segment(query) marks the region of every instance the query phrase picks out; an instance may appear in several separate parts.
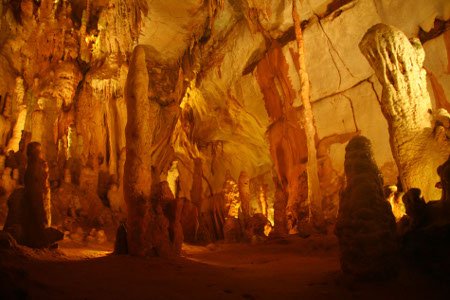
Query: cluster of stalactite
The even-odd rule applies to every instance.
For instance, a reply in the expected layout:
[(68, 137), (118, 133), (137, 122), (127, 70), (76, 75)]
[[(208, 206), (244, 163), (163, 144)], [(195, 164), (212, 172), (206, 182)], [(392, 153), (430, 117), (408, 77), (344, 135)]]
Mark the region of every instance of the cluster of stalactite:
[[(81, 221), (88, 227), (100, 227), (125, 217), (126, 210), (122, 195), (123, 165), (125, 161), (125, 142), (126, 106), (123, 92), (128, 68), (129, 55), (139, 34), (143, 14), (147, 11), (147, 1), (133, 1), (113, 0), (104, 2), (90, 1), (38, 1), (25, 0), (21, 1), (10, 1), (2, 5), (0, 70), (2, 74), (0, 88), (1, 124), (0, 157), (2, 197), (6, 197), (18, 186), (23, 185), (23, 174), (26, 163), (25, 148), (29, 142), (39, 142), (42, 146), (42, 153), (48, 163), (50, 184), (52, 189), (54, 224), (62, 226), (69, 233), (75, 231)], [(84, 231), (91, 228), (77, 228)]]
[[(63, 230), (67, 237), (79, 241), (92, 238), (90, 232), (103, 238), (97, 229), (116, 227), (120, 221), (127, 221), (128, 249), (130, 254), (168, 256), (179, 253), (184, 234), (193, 241), (211, 241), (227, 237), (227, 224), (232, 220), (239, 220), (237, 240), (242, 239), (249, 223), (250, 231), (260, 235), (271, 226), (268, 220), (267, 189), (263, 183), (257, 186), (259, 209), (258, 221), (252, 220), (255, 212), (250, 212), (250, 178), (242, 171), (235, 201), (228, 203), (230, 192), (227, 188), (216, 194), (209, 185), (209, 196), (205, 196), (204, 185), (209, 183), (203, 174), (203, 159), (192, 133), (196, 125), (189, 101), (189, 88), (194, 89), (203, 71), (213, 65), (202, 66), (199, 61), (214, 50), (214, 41), (209, 41), (215, 17), (224, 6), (224, 1), (209, 1), (204, 5), (208, 10), (208, 25), (194, 37), (194, 42), (178, 62), (170, 64), (158, 60), (159, 55), (148, 47), (134, 45), (139, 34), (143, 14), (148, 13), (147, 1), (35, 1), (24, 0), (2, 4), (2, 49), (0, 57), (1, 67), (5, 74), (0, 90), (2, 111), (0, 136), (2, 150), (1, 161), (3, 197), (7, 197), (18, 187), (22, 186), (27, 161), (25, 153), (26, 146), (31, 142), (39, 142), (49, 167), (48, 181), (52, 188), (51, 211), (55, 226)], [(193, 226), (186, 226), (181, 230), (180, 223), (189, 224)]]

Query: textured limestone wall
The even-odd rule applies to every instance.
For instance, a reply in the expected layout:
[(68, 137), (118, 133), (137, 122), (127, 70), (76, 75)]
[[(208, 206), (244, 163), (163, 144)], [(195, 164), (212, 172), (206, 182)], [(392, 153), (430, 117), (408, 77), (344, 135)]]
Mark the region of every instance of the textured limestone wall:
[[(322, 177), (322, 184), (329, 195), (337, 194), (343, 178), (344, 149), (347, 141), (356, 133), (365, 134), (373, 143), (374, 156), (385, 178), (385, 184), (396, 184), (398, 173), (389, 144), (388, 126), (380, 107), (381, 87), (372, 69), (357, 46), (367, 30), (375, 24), (382, 22), (394, 25), (405, 32), (408, 37), (421, 37), (424, 42), (425, 56), (425, 68), (428, 73), (428, 87), (435, 109), (449, 106), (449, 79), (448, 70), (450, 53), (448, 31), (440, 33), (441, 23), (449, 19), (450, 4), (446, 1), (387, 1), (360, 0), (356, 1), (302, 1), (301, 15), (304, 20), (304, 33), (307, 68), (310, 77), (313, 108), (316, 118), (318, 145), (322, 140), (321, 160), (323, 164), (320, 174), (334, 174)], [(208, 103), (224, 103), (231, 97), (225, 93), (231, 85), (244, 87), (248, 92), (231, 94), (243, 105), (246, 120), (258, 120), (258, 127), (252, 130), (252, 140), (259, 135), (258, 147), (267, 135), (263, 130), (268, 121), (266, 113), (252, 109), (263, 97), (255, 79), (255, 64), (265, 56), (266, 49), (255, 43), (262, 33), (267, 45), (267, 39), (276, 39), (283, 44), (283, 54), (289, 66), (289, 75), (294, 92), (299, 90), (299, 80), (295, 67), (296, 47), (292, 32), (291, 1), (262, 1), (247, 1), (247, 9), (257, 11), (256, 16), (245, 16), (253, 35), (247, 37), (247, 29), (240, 29), (240, 39), (235, 40), (231, 34), (225, 40), (233, 39), (231, 51), (224, 54), (221, 63), (207, 72), (202, 82), (200, 92)], [(223, 142), (223, 157), (252, 157), (251, 164), (255, 165), (253, 158), (261, 164), (267, 160), (267, 152), (259, 152), (252, 141), (253, 151), (243, 151), (244, 147), (231, 146), (231, 138), (223, 135), (229, 123), (227, 119), (221, 119), (217, 127), (205, 129), (204, 139), (215, 139), (219, 136), (227, 138)], [(232, 161), (226, 164), (236, 179), (243, 165)], [(220, 13), (216, 19), (232, 20), (225, 5), (225, 11)], [(241, 62), (247, 60), (241, 76), (235, 74)], [(233, 127), (232, 135), (241, 135), (246, 128)], [(335, 215), (336, 205), (323, 204), (330, 209), (330, 215)], [(301, 105), (298, 93), (294, 98), (294, 106)], [(216, 174), (213, 181), (221, 182), (224, 175)], [(225, 63), (230, 56), (234, 61), (231, 67)], [(228, 112), (220, 110), (220, 117)], [(234, 112), (229, 105), (228, 114)], [(235, 25), (230, 32), (238, 30)], [(337, 202), (328, 199), (323, 201)]]
[[(385, 1), (360, 0), (356, 1), (302, 1), (301, 15), (304, 20), (304, 33), (307, 68), (310, 77), (313, 108), (315, 114), (318, 143), (323, 145), (320, 153), (323, 164), (321, 174), (334, 174), (323, 176), (323, 187), (330, 189), (325, 193), (331, 195), (338, 192), (343, 173), (344, 151), (346, 143), (356, 132), (367, 136), (373, 143), (374, 156), (385, 178), (385, 184), (395, 184), (397, 180), (397, 170), (389, 144), (388, 125), (380, 109), (381, 87), (372, 69), (357, 46), (367, 30), (375, 24), (382, 22), (392, 24), (405, 31), (408, 37), (423, 36), (442, 27), (433, 25), (449, 19), (450, 4), (445, 1)], [(292, 30), (291, 1), (262, 1), (247, 1), (246, 8), (257, 12), (256, 16), (244, 16), (253, 35), (248, 35), (246, 27), (239, 24), (240, 16), (231, 17), (226, 3), (224, 11), (219, 13), (216, 20), (226, 19), (230, 24), (237, 23), (231, 29), (220, 27), (224, 32), (230, 32), (225, 38), (222, 48), (232, 50), (223, 54), (216, 65), (205, 73), (199, 91), (205, 102), (212, 104), (220, 119), (212, 114), (216, 126), (204, 128), (202, 132), (202, 140), (215, 140), (221, 137), (222, 157), (233, 157), (233, 161), (229, 161), (221, 167), (229, 168), (236, 179), (243, 166), (239, 158), (246, 157), (245, 163), (261, 166), (266, 162), (268, 153), (259, 151), (267, 135), (264, 130), (269, 121), (265, 113), (255, 109), (257, 103), (262, 103), (263, 95), (255, 79), (255, 64), (264, 57), (267, 50), (263, 45), (256, 43), (262, 36), (265, 40), (276, 39), (282, 44), (284, 57), (289, 66), (288, 70), (294, 93), (299, 90), (299, 80), (295, 67), (296, 47)], [(448, 107), (448, 71), (449, 59), (448, 32), (435, 34), (431, 39), (423, 38), (426, 57), (425, 64), (429, 80), (428, 89), (435, 104), (435, 108)], [(231, 96), (241, 104), (240, 119), (235, 123), (223, 115), (236, 115), (233, 104), (224, 107), (221, 103), (230, 103), (226, 90), (231, 90)], [(238, 144), (228, 134), (241, 137), (248, 127), (253, 129), (250, 139), (245, 133), (251, 147)], [(219, 186), (225, 173), (214, 173), (213, 186)], [(257, 120), (256, 127), (229, 125), (239, 123), (243, 124)], [(300, 99), (297, 93), (293, 100), (294, 106), (300, 106)], [(327, 204), (332, 216), (336, 211), (336, 206)], [(210, 105), (204, 105), (206, 114), (211, 116)], [(245, 91), (236, 93), (233, 85)], [(239, 39), (233, 38), (236, 31), (240, 32)], [(233, 60), (232, 65), (226, 63), (229, 56)], [(245, 67), (240, 66), (242, 61), (246, 61)], [(199, 118), (209, 123), (208, 118)], [(226, 44), (232, 39), (231, 45)]]

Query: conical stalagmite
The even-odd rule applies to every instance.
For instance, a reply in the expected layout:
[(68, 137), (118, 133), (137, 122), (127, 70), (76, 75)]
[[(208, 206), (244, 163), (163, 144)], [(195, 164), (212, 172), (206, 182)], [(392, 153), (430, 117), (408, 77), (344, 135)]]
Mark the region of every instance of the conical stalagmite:
[(367, 138), (360, 136), (352, 139), (346, 147), (345, 162), (345, 171), (347, 182), (346, 187), (341, 196), (338, 217), (335, 232), (339, 240), (341, 263), (342, 270), (346, 273), (360, 277), (383, 277), (392, 275), (396, 269), (396, 259), (397, 243), (395, 219), (389, 204), (384, 198), (383, 189), (383, 180), (380, 172), (374, 160), (370, 142)]

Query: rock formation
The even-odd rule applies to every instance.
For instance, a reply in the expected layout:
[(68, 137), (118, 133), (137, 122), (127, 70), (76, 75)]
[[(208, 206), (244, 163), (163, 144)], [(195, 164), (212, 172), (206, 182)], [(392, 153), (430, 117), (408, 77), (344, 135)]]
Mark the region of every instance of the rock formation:
[(440, 180), (436, 185), (442, 192), (441, 198), (438, 200), (426, 202), (422, 194), (420, 189), (412, 188), (405, 193), (402, 198), (405, 207), (406, 215), (401, 220), (400, 225), (400, 230), (402, 234), (409, 232), (413, 232), (418, 229), (436, 225), (441, 226), (446, 223), (450, 223), (450, 199), (449, 195), (450, 187), (450, 155), (447, 160), (437, 168), (437, 173), (440, 179)]
[(118, 228), (117, 230), (114, 248), (114, 254), (119, 255), (125, 255), (129, 253), (128, 251), (127, 232), (126, 225), (123, 223), (121, 223)]
[(433, 186), (437, 179), (435, 171), (440, 162), (447, 157), (450, 152), (450, 145), (447, 139), (442, 140), (433, 133), (430, 111), (431, 107), (430, 97), (427, 89), (426, 72), (423, 68), (425, 54), (419, 39), (414, 39), (410, 42), (403, 32), (391, 26), (383, 24), (378, 24), (369, 29), (359, 45), (361, 50), (373, 68), (383, 88), (380, 104), (384, 115), (389, 124), (390, 143), (394, 158), (397, 164), (403, 189), (420, 188), (426, 199), (435, 199), (439, 197), (439, 191)]
[(450, 207), (449, 203), (450, 161), (450, 156), (448, 160), (438, 167), (437, 172), (440, 178), (437, 186), (442, 189), (442, 196), (440, 200), (426, 203), (424, 198), (422, 197), (420, 189), (411, 189), (404, 194), (403, 200), (406, 210), (406, 215), (399, 221), (399, 232), (401, 236), (403, 254), (408, 263), (424, 269), (440, 277), (447, 278), (450, 276), (450, 260), (448, 256), (450, 249)]
[(251, 199), (250, 186), (250, 179), (248, 175), (245, 171), (242, 171), (239, 176), (238, 181), (238, 188), (242, 211), (244, 221), (248, 218), (250, 217), (250, 203)]
[[(315, 215), (323, 214), (329, 225), (335, 223), (340, 191), (345, 183), (343, 155), (345, 143), (359, 132), (373, 141), (374, 153), (387, 184), (396, 184), (397, 171), (391, 151), (386, 151), (389, 138), (388, 127), (378, 101), (382, 87), (357, 45), (369, 27), (381, 22), (396, 25), (410, 37), (419, 37), (427, 54), (425, 62), (434, 120), (428, 131), (435, 140), (426, 151), (435, 152), (447, 148), (450, 126), (448, 113), (440, 109), (449, 107), (450, 91), (448, 65), (449, 54), (448, 14), (450, 2), (443, 0), (360, 0), (356, 1), (228, 0), (183, 1), (169, 0), (35, 0), (0, 1), (0, 189), (0, 225), (5, 220), (8, 196), (23, 184), (26, 164), (25, 145), (31, 141), (40, 143), (48, 164), (52, 206), (52, 224), (80, 243), (103, 240), (102, 229), (111, 241), (120, 222), (125, 222), (129, 212), (128, 239), (141, 240), (142, 247), (129, 244), (131, 251), (143, 256), (178, 251), (180, 240), (178, 217), (180, 209), (184, 236), (189, 242), (208, 243), (231, 236), (244, 240), (248, 220), (260, 212), (274, 224), (273, 235), (304, 232)], [(420, 150), (409, 152), (417, 160), (428, 159), (439, 165), (443, 160)], [(123, 195), (146, 194), (143, 203), (127, 201), (132, 209), (128, 212)], [(237, 182), (237, 189), (222, 190), (228, 171)], [(130, 95), (138, 97), (150, 110), (150, 114), (129, 103)], [(311, 181), (323, 197), (311, 201)], [(410, 82), (410, 99), (420, 89)], [(313, 146), (317, 147), (317, 169), (310, 167), (315, 158)], [(435, 176), (435, 166), (420, 171)], [(146, 78), (141, 83), (133, 79), (137, 72)], [(161, 192), (166, 180), (172, 193)], [(420, 122), (407, 120), (409, 124), (425, 127)], [(134, 139), (138, 133), (146, 137)], [(439, 198), (427, 196), (426, 201)]]
[(420, 189), (412, 188), (405, 193), (402, 197), (402, 202), (404, 203), (405, 211), (406, 215), (401, 218), (398, 226), (400, 235), (403, 235), (420, 227), (424, 226), (429, 223), (429, 218), (427, 215), (427, 205), (424, 198), (422, 197)]
[(252, 215), (246, 222), (245, 227), (245, 232), (247, 240), (251, 241), (255, 241), (260, 240), (265, 238), (270, 234), (272, 227), (268, 219), (263, 214), (259, 213)]
[(124, 168), (124, 195), (128, 210), (128, 243), (129, 253), (133, 255), (144, 256), (154, 255), (169, 256), (180, 252), (182, 240), (182, 232), (180, 225), (182, 207), (179, 199), (175, 199), (166, 181), (161, 181), (160, 175), (168, 172), (175, 157), (170, 138), (172, 134), (179, 116), (178, 106), (183, 92), (182, 74), (178, 72), (178, 68), (173, 66), (169, 68), (165, 67), (153, 57), (146, 54), (149, 50), (142, 46), (138, 46), (134, 49), (130, 64), (130, 69), (127, 77), (126, 96), (128, 119), (126, 127), (126, 158)]
[(380, 172), (374, 160), (370, 142), (367, 138), (360, 136), (352, 139), (346, 147), (345, 161), (346, 187), (341, 196), (338, 217), (335, 232), (339, 240), (340, 253), (342, 270), (346, 273), (359, 277), (385, 277), (393, 274), (396, 269), (396, 260), (397, 242), (395, 222), (389, 203), (385, 200), (383, 192), (383, 180)]
[[(276, 172), (280, 183), (285, 192), (279, 196), (287, 196), (287, 201), (285, 213), (288, 220), (286, 224), (288, 232), (293, 233), (297, 232), (301, 222), (305, 222), (309, 218), (308, 193), (308, 187), (306, 165), (308, 155), (305, 143), (306, 136), (303, 128), (300, 126), (296, 110), (293, 106), (295, 94), (293, 90), (292, 84), (287, 74), (288, 65), (279, 44), (274, 40), (271, 48), (265, 56), (258, 64), (256, 72), (256, 76), (265, 100), (265, 106), (272, 124), (268, 127), (268, 137), (270, 145), (270, 150)], [(280, 82), (281, 88), (277, 88), (276, 82)]]
[(34, 198), (33, 203), (29, 206), (33, 207), (33, 210), (40, 211), (40, 216), (43, 218), (37, 221), (47, 227), (51, 226), (51, 212), (50, 189), (48, 174), (48, 167), (47, 163), (43, 158), (41, 145), (37, 142), (33, 142), (27, 145), (27, 167), (24, 175), (25, 195), (26, 198), (30, 199)]
[(225, 205), (223, 209), (225, 213), (224, 217), (224, 223), (223, 227), (224, 237), (227, 242), (239, 242), (242, 238), (242, 229), (239, 217), (240, 212), (242, 203), (239, 194), (239, 190), (238, 185), (234, 179), (229, 175), (226, 180), (224, 184), (224, 205)]
[[(437, 168), (437, 172), (440, 178), (440, 180), (438, 184), (437, 184), (440, 189), (442, 189), (442, 194), (440, 199), (443, 203), (445, 208), (448, 209), (450, 208), (450, 155), (446, 162), (441, 165)], [(449, 216), (450, 218), (450, 213)]]
[(8, 201), (8, 215), (4, 230), (11, 233), (17, 240), (21, 244), (35, 248), (41, 248), (49, 246), (58, 240), (62, 239), (62, 233), (51, 227), (51, 210), (50, 191), (47, 162), (42, 158), (41, 145), (35, 141), (27, 145), (27, 167), (24, 176), (24, 180), (25, 188), (21, 188), (12, 193)]
[(281, 183), (277, 177), (278, 176), (274, 176), (273, 180), (275, 185), (274, 214), (274, 229), (272, 234), (277, 235), (283, 235), (287, 233), (287, 230), (286, 213), (287, 197), (285, 189), (282, 187)]
[(152, 145), (155, 122), (154, 120), (158, 106), (155, 102), (148, 100), (149, 75), (146, 65), (146, 59), (144, 47), (136, 47), (133, 53), (132, 59), (127, 81), (127, 106), (128, 120), (126, 128), (127, 145), (126, 147), (127, 151), (124, 169), (124, 195), (128, 210), (128, 214), (127, 225), (129, 229), (128, 240), (129, 252), (133, 255), (147, 255), (151, 250), (152, 244), (146, 241), (146, 233), (150, 220), (155, 217), (151, 215), (151, 198), (152, 176), (151, 169), (152, 163), (150, 151)]
[(268, 215), (268, 204), (267, 199), (268, 185), (266, 184), (264, 184), (260, 186), (259, 190), (258, 199), (261, 210), (261, 212), (267, 219)]

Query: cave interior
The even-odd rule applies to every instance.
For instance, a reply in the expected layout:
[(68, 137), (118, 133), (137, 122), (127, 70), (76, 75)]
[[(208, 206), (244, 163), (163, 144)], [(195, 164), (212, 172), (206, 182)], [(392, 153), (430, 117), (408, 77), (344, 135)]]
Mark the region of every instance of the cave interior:
[(0, 229), (0, 299), (450, 299), (450, 0), (0, 0)]

